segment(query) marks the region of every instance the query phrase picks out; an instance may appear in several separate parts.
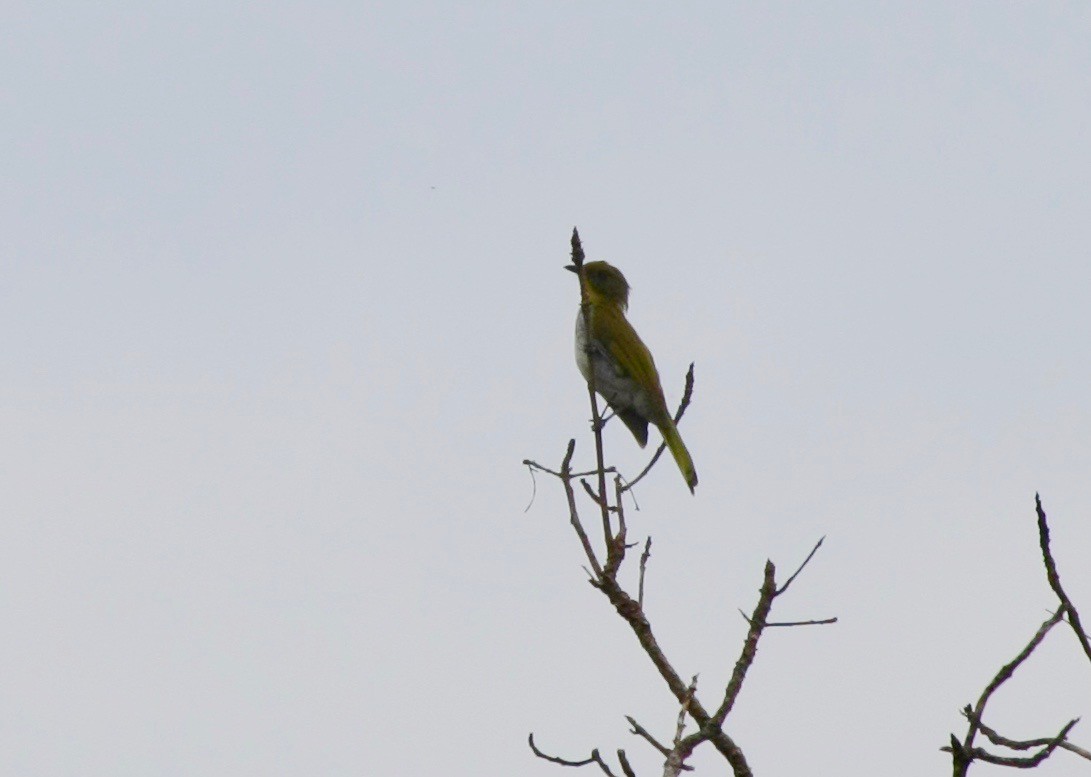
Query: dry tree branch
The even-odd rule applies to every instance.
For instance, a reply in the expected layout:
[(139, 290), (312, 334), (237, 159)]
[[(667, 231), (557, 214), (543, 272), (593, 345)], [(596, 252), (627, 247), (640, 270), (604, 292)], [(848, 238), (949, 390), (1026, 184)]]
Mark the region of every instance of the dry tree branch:
[(602, 569), (580, 520), (575, 498), (575, 493), (571, 482), (573, 477), (570, 470), (571, 461), (575, 446), (575, 439), (570, 439), (561, 469), (561, 477), (569, 510), (570, 522), (578, 536), (596, 578), (602, 577)]
[[(558, 478), (562, 478), (565, 475), (561, 472), (550, 469), (531, 459), (524, 459), (521, 463), (532, 471), (540, 471)], [(574, 479), (581, 478), (597, 474), (598, 470), (588, 470), (579, 472), (569, 472), (568, 476)], [(617, 472), (615, 467), (607, 467), (604, 472), (611, 473)]]
[[(1043, 641), (1051, 629), (1066, 618), (1075, 633), (1085, 653), (1091, 660), (1091, 650), (1077, 610), (1063, 589), (1058, 571), (1050, 550), (1050, 539), (1047, 519), (1039, 494), (1035, 494), (1038, 533), (1043, 562), (1049, 584), (1059, 602), (1057, 609), (1041, 625), (1030, 640), (1012, 661), (1002, 666), (986, 686), (973, 708), (968, 705), (961, 712), (968, 722), (967, 731), (961, 742), (954, 734), (950, 734), (950, 744), (940, 749), (951, 754), (954, 777), (964, 777), (975, 760), (1015, 768), (1034, 768), (1059, 748), (1068, 750), (1091, 761), (1091, 752), (1067, 742), (1066, 737), (1080, 719), (1070, 720), (1056, 736), (1022, 740), (1016, 740), (1003, 736), (983, 723), (984, 709), (995, 692), (1004, 684)], [(1041, 748), (1031, 756), (997, 755), (974, 745), (974, 739), (980, 731), (992, 744), (1018, 751)]]
[(1078, 612), (1062, 587), (1058, 571), (1050, 550), (1050, 538), (1046, 515), (1042, 506), (1040, 496), (1036, 492), (1035, 497), (1039, 539), (1048, 581), (1052, 589), (1059, 599), (1063, 610), (1067, 616), (1068, 622), (1074, 631), (1087, 657), (1091, 661), (1091, 643), (1086, 632), (1082, 626)]
[(767, 622), (765, 625), (766, 628), (779, 627), (791, 627), (815, 625), (830, 625), (838, 622), (838, 617), (830, 617), (822, 619), (812, 619), (797, 621), (775, 622)]
[(810, 552), (796, 570), (780, 588), (775, 592), (778, 596), (786, 592), (790, 585), (799, 575), (817, 552), (824, 542), (825, 536), (823, 536), (817, 542)]
[[(1057, 738), (1039, 738), (1028, 740), (1016, 740), (1005, 737), (989, 727), (980, 720), (973, 717), (973, 713), (968, 705), (961, 711), (964, 716), (975, 722), (980, 732), (994, 744), (1014, 750), (1027, 750), (1049, 744)], [(1091, 752), (1066, 740), (1059, 742), (1057, 746), (1074, 753), (1086, 759), (1091, 761)], [(1068, 727), (1073, 726), (1081, 720), (1077, 718), (1069, 722)]]
[[(588, 758), (580, 760), (570, 760), (555, 756), (551, 756), (543, 752), (535, 745), (533, 732), (528, 737), (528, 744), (535, 756), (542, 759), (562, 766), (573, 767), (581, 767), (592, 764), (597, 764), (603, 772), (610, 777), (616, 777), (602, 758), (597, 748), (592, 750), (591, 754)], [(625, 773), (631, 777), (631, 770), (627, 770)]]
[[(1061, 620), (1063, 613), (1063, 608), (1058, 608), (1039, 628), (1031, 639), (1013, 660), (1003, 666), (986, 686), (968, 718), (970, 723), (967, 733), (959, 746), (963, 755), (970, 754), (978, 728), (975, 721), (980, 721), (985, 707), (994, 692), (1013, 675), (1016, 669), (1026, 660), (1054, 626)], [(966, 761), (967, 769), (970, 761)], [(956, 775), (961, 773), (956, 770)]]
[(746, 675), (756, 656), (757, 646), (776, 595), (775, 567), (771, 560), (766, 560), (762, 584), (758, 602), (750, 619), (750, 627), (742, 650), (725, 690), (723, 700), (713, 717), (712, 724), (719, 728), (734, 705)]
[(624, 774), (628, 777), (637, 777), (627, 758), (625, 751), (619, 748), (616, 752), (618, 759)]
[[(679, 703), (685, 703), (687, 687), (661, 649), (654, 635), (651, 625), (641, 607), (618, 583), (615, 577), (604, 575), (591, 583), (606, 596), (620, 616), (628, 623), (638, 641)], [(711, 717), (696, 697), (689, 700), (688, 712), (699, 726), (700, 740), (690, 743), (692, 735), (685, 740), (690, 750), (701, 741), (709, 741), (728, 761), (737, 777), (749, 777), (753, 774), (740, 748), (718, 725), (714, 725)]]
[[(642, 737), (666, 759), (671, 757), (673, 750), (663, 745), (631, 716), (625, 716), (631, 727), (630, 733)], [(679, 767), (681, 771), (693, 771), (693, 767), (682, 763)], [(684, 707), (680, 716), (684, 720), (685, 711)]]
[(631, 733), (642, 737), (666, 758), (670, 753), (672, 749), (663, 745), (649, 732), (632, 717), (633, 716), (625, 716), (631, 727)]
[(972, 758), (996, 765), (1018, 768), (1034, 768), (1051, 755), (1064, 741), (1071, 728), (1077, 723), (1078, 719), (1071, 721), (1059, 732), (1057, 736), (1049, 740), (1043, 748), (1033, 755), (1028, 757), (1006, 756), (995, 755), (981, 748), (973, 748), (971, 753)]

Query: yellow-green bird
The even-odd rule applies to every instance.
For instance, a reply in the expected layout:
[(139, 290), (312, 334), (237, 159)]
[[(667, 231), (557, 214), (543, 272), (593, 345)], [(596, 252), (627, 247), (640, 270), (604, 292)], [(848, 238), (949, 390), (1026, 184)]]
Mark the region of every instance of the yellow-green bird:
[[(692, 493), (699, 480), (692, 459), (667, 408), (659, 376), (651, 354), (625, 316), (630, 288), (623, 274), (615, 267), (604, 261), (594, 261), (583, 264), (589, 319), (586, 323), (581, 310), (576, 323), (575, 352), (578, 368), (588, 382), (594, 375), (594, 387), (633, 434), (641, 448), (647, 444), (649, 423), (658, 427)], [(579, 274), (575, 264), (565, 268)]]

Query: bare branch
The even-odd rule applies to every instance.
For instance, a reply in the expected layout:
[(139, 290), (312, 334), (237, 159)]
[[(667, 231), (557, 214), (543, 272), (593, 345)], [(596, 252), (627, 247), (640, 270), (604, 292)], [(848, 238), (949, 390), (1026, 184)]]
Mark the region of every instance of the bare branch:
[(663, 745), (631, 716), (624, 716), (632, 728), (631, 733), (642, 737), (648, 742), (666, 758), (669, 754), (671, 749)]
[[(1027, 740), (1016, 740), (1005, 737), (989, 727), (983, 721), (974, 718), (972, 710), (968, 706), (962, 710), (963, 715), (975, 722), (980, 731), (984, 735), (994, 744), (1016, 750), (1027, 750), (1049, 744), (1057, 738), (1039, 738)], [(1059, 743), (1058, 747), (1074, 753), (1086, 759), (1091, 760), (1091, 752), (1066, 740)], [(1081, 720), (1077, 718), (1070, 721), (1069, 726), (1073, 726)]]
[(808, 555), (796, 570), (780, 588), (775, 592), (778, 596), (784, 593), (796, 578), (803, 570), (813, 557), (824, 542), (825, 536), (823, 536), (814, 546)]
[(775, 566), (771, 560), (766, 560), (763, 579), (758, 602), (752, 616), (748, 619), (750, 626), (741, 654), (737, 661), (731, 677), (726, 687), (723, 700), (711, 720), (711, 724), (719, 728), (732, 708), (741, 689), (745, 676), (755, 657), (758, 643), (768, 617), (776, 593), (775, 576)]
[(966, 746), (972, 745), (972, 735), (976, 728), (972, 724), (973, 719), (980, 720), (983, 711), (992, 694), (1005, 682), (1012, 676), (1015, 671), (1031, 654), (1034, 650), (1044, 639), (1046, 635), (1061, 619), (1063, 612), (1063, 608), (1059, 608), (1056, 612), (1041, 625), (1033, 637), (1014, 659), (999, 670), (983, 691), (974, 708), (971, 720), (971, 729), (965, 741)]
[[(783, 622), (766, 622), (763, 627), (788, 627), (814, 625), (830, 625), (838, 622), (838, 617), (829, 617), (831, 618)], [(752, 619), (743, 610), (739, 609), (738, 611), (744, 620), (753, 625)]]
[(768, 622), (764, 625), (768, 628), (771, 627), (790, 627), (816, 625), (828, 625), (838, 623), (838, 617), (831, 617), (829, 618), (798, 621), (782, 622)]
[(1057, 624), (1064, 613), (1064, 608), (1057, 608), (1057, 610), (1045, 620), (1023, 649), (997, 672), (995, 677), (986, 686), (973, 710), (973, 717), (980, 720), (986, 704), (995, 691), (1009, 679), (1023, 661), (1026, 661), (1050, 631)]
[(1051, 739), (1043, 748), (1033, 755), (1028, 757), (1000, 756), (991, 753), (981, 748), (973, 748), (972, 753), (973, 758), (992, 764), (1017, 768), (1034, 768), (1051, 755), (1064, 741), (1071, 728), (1077, 723), (1079, 719), (1074, 719), (1064, 726), (1057, 736)]
[[(640, 736), (648, 742), (665, 758), (669, 757), (672, 749), (663, 745), (631, 716), (624, 716), (632, 728), (630, 733)], [(694, 768), (686, 764), (681, 767), (683, 771), (692, 771)], [(686, 752), (692, 752), (691, 748)]]
[[(605, 594), (621, 617), (629, 624), (644, 651), (650, 658), (678, 702), (682, 703), (686, 696), (686, 686), (663, 652), (653, 634), (651, 626), (639, 604), (611, 578), (604, 577), (592, 583)], [(689, 702), (689, 714), (700, 727), (701, 739), (709, 741), (728, 761), (737, 777), (753, 777), (745, 757), (738, 745), (717, 725), (696, 697)]]
[[(950, 745), (940, 749), (952, 754), (954, 777), (963, 777), (974, 760), (979, 759), (994, 762), (989, 760), (992, 756), (979, 748), (973, 746), (974, 739), (978, 731), (984, 709), (994, 692), (1011, 677), (1017, 668), (1027, 659), (1048, 633), (1063, 617), (1064, 609), (1062, 605), (1042, 624), (1028, 643), (1011, 662), (1002, 666), (983, 691), (972, 711), (968, 705), (962, 713), (970, 720), (967, 732), (961, 743), (954, 734), (950, 734)], [(1051, 753), (1056, 746), (1049, 747)], [(1017, 764), (1002, 764), (1012, 766)], [(1067, 734), (1067, 728), (1063, 733)]]
[(677, 719), (673, 745), (666, 759), (664, 766), (663, 777), (677, 777), (685, 767), (684, 761), (692, 751), (692, 746), (687, 747), (688, 742), (682, 739), (690, 703), (696, 691), (698, 676), (694, 675), (687, 689), (686, 697), (681, 705)]
[[(585, 479), (581, 479), (580, 482), (585, 492), (594, 503), (602, 509), (606, 510), (610, 509), (608, 507), (595, 492), (589, 483)], [(598, 474), (597, 472), (592, 474)]]
[(570, 522), (579, 538), (589, 563), (594, 573), (594, 579), (602, 578), (602, 568), (595, 554), (588, 537), (580, 521), (575, 499), (575, 494), (572, 484), (572, 475), (570, 469), (571, 460), (574, 449), (574, 440), (570, 440), (568, 451), (562, 464), (561, 477), (565, 492), (569, 510)]
[(532, 481), (532, 493), (528, 504), (524, 510), (524, 513), (528, 513), (534, 503), (536, 496), (537, 486), (535, 474), (535, 468), (543, 469), (541, 467), (531, 460), (524, 459), (523, 463), (527, 468)]
[(533, 753), (538, 757), (549, 762), (568, 767), (581, 767), (589, 765), (593, 763), (598, 765), (603, 772), (610, 777), (616, 777), (601, 757), (597, 748), (592, 751), (590, 757), (576, 761), (548, 755), (537, 748), (533, 738), (533, 732), (528, 737), (528, 744)]
[(637, 777), (631, 766), (623, 749), (617, 749), (617, 756), (624, 774), (628, 777)]
[(1070, 624), (1076, 635), (1087, 657), (1091, 661), (1091, 643), (1086, 632), (1082, 626), (1078, 612), (1063, 589), (1055, 563), (1050, 550), (1050, 539), (1047, 519), (1039, 495), (1035, 494), (1040, 545), (1049, 584), (1058, 598)]
[(650, 550), (652, 542), (650, 534), (646, 540), (645, 547), (640, 559), (639, 568), (638, 597), (638, 605), (643, 609), (644, 599), (644, 588), (646, 569), (647, 563), (650, 557)]

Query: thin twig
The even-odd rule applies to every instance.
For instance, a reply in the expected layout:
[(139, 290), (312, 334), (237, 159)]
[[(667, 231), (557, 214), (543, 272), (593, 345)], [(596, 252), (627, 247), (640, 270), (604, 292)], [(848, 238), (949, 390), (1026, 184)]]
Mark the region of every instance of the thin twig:
[(529, 468), (528, 469), (541, 471), (559, 478), (562, 477), (562, 473), (551, 469), (529, 459), (524, 459), (521, 463)]
[(561, 469), (561, 477), (570, 513), (570, 522), (579, 538), (590, 565), (594, 573), (593, 579), (602, 578), (602, 568), (595, 554), (588, 537), (580, 521), (573, 488), (570, 468), (575, 446), (575, 439), (570, 439)]
[[(609, 511), (609, 507), (607, 504), (603, 503), (598, 494), (596, 494), (594, 490), (587, 480), (581, 478), (580, 483), (588, 497), (598, 506)], [(594, 475), (599, 473), (590, 473)]]
[[(1061, 620), (1063, 613), (1063, 607), (1061, 607), (1042, 624), (1028, 643), (1013, 660), (1003, 666), (997, 673), (982, 692), (973, 710), (973, 717), (979, 720), (987, 703), (994, 692), (1013, 675), (1015, 671), (1031, 654), (1034, 650), (1044, 639), (1047, 633)], [(972, 742), (972, 735), (968, 735), (965, 743), (968, 747)]]
[(824, 542), (825, 536), (823, 536), (815, 545), (807, 556), (794, 573), (788, 579), (776, 592), (778, 596), (784, 593), (795, 579), (799, 575), (814, 556)]
[(531, 497), (524, 511), (525, 514), (530, 510), (533, 505), (536, 498), (536, 494), (537, 486), (535, 474), (535, 463), (529, 460), (524, 460), (523, 464), (527, 466), (532, 482), (532, 492)]
[[(624, 716), (632, 728), (630, 733), (642, 737), (665, 758), (669, 757), (672, 749), (663, 745), (631, 716)], [(682, 765), (682, 771), (692, 771), (694, 767), (687, 765)]]
[(616, 777), (601, 757), (597, 748), (592, 751), (590, 757), (578, 761), (566, 759), (555, 756), (551, 756), (539, 750), (534, 741), (533, 733), (529, 733), (528, 740), (529, 747), (536, 756), (542, 759), (559, 765), (571, 767), (582, 767), (593, 763), (597, 764), (604, 773), (610, 777)]
[(681, 705), (677, 719), (673, 746), (666, 759), (664, 766), (663, 777), (677, 777), (685, 767), (684, 762), (692, 750), (683, 739), (686, 718), (689, 710), (689, 705), (695, 695), (698, 676), (694, 675), (687, 689), (686, 697)]
[(665, 757), (669, 754), (671, 749), (663, 745), (649, 732), (632, 717), (627, 715), (625, 717), (632, 728), (631, 733), (639, 736), (643, 738), (648, 742)]
[(990, 753), (984, 749), (975, 747), (971, 750), (972, 758), (996, 765), (1018, 768), (1034, 768), (1051, 755), (1055, 749), (1062, 745), (1067, 735), (1079, 719), (1071, 721), (1039, 751), (1033, 755), (1028, 757), (1000, 756)]
[[(521, 463), (532, 470), (536, 470), (561, 478), (565, 475), (561, 472), (555, 471), (532, 460), (524, 459)], [(587, 470), (578, 472), (569, 472), (568, 476), (574, 478), (581, 478), (598, 474), (598, 470)], [(608, 473), (616, 473), (616, 467), (607, 467), (605, 471)]]
[[(1016, 740), (1005, 737), (989, 727), (983, 721), (973, 718), (972, 710), (968, 706), (962, 710), (963, 715), (975, 722), (981, 733), (987, 737), (992, 743), (1015, 750), (1024, 750), (1047, 745), (1056, 738), (1038, 738), (1027, 740)], [(1063, 749), (1070, 751), (1086, 759), (1091, 761), (1091, 752), (1066, 740), (1061, 742), (1058, 746)], [(1074, 725), (1079, 722), (1081, 718), (1075, 718), (1069, 725)]]
[(768, 622), (764, 625), (768, 628), (771, 627), (790, 627), (816, 625), (827, 625), (834, 624), (838, 622), (837, 616), (828, 618), (798, 621), (778, 622)]

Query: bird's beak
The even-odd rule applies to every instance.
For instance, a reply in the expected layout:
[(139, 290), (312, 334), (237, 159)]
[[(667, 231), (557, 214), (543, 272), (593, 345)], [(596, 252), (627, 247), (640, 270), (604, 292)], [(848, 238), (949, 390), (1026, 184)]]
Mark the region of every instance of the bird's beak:
[(574, 265), (568, 265), (564, 267), (567, 270), (574, 273), (579, 274), (579, 268), (578, 268)]

